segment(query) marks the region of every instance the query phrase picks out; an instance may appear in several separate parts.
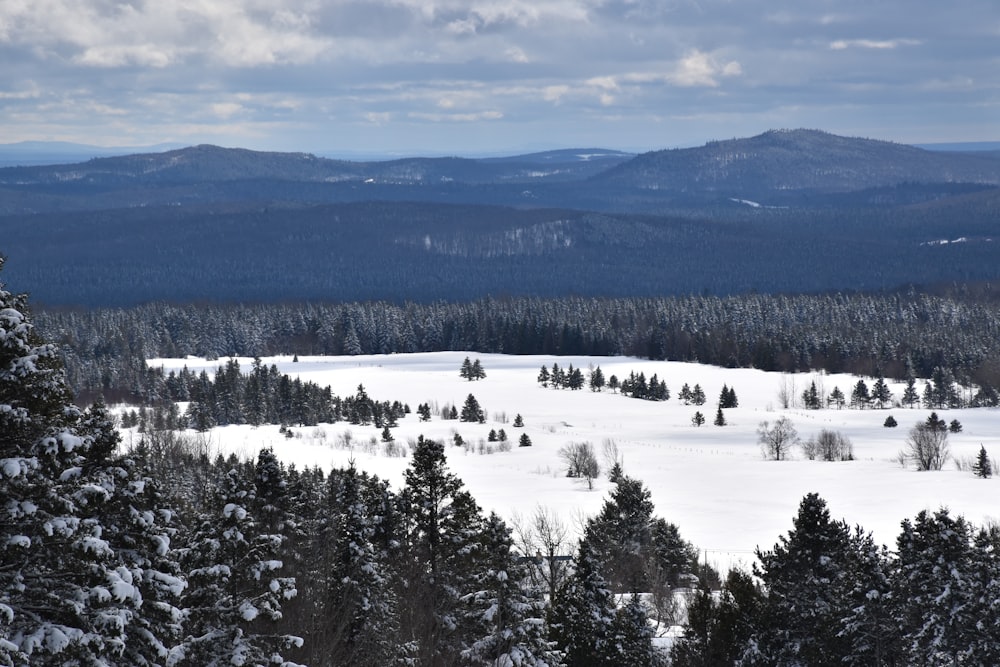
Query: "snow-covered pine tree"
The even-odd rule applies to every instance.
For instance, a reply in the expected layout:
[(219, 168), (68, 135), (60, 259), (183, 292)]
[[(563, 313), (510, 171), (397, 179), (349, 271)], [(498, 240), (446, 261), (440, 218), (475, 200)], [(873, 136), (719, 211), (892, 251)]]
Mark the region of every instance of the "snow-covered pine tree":
[(461, 597), (470, 590), (469, 581), (479, 549), (482, 518), (479, 508), (458, 477), (448, 470), (443, 444), (420, 436), (413, 451), (411, 463), (405, 474), (405, 486), (398, 499), (402, 521), (400, 554), (397, 560), (397, 582), (406, 589), (399, 594), (410, 602), (401, 611), (401, 633), (403, 642), (411, 646), (419, 663), (447, 666), (461, 664), (461, 654), (474, 640), (460, 622)]
[(618, 655), (615, 664), (624, 667), (665, 667), (667, 663), (667, 656), (653, 646), (654, 629), (650, 623), (648, 610), (638, 594), (634, 593), (627, 597), (617, 611), (614, 628)]
[(761, 565), (755, 567), (755, 573), (762, 581), (768, 593), (763, 621), (755, 638), (757, 653), (752, 664), (771, 665), (813, 665), (837, 663), (849, 652), (847, 642), (840, 634), (840, 620), (850, 613), (851, 567), (850, 531), (844, 522), (831, 520), (825, 501), (815, 493), (804, 496), (788, 536), (782, 536), (771, 551), (756, 551)]
[(118, 454), (119, 436), (112, 419), (103, 404), (97, 403), (84, 414), (83, 426), (93, 439), (83, 474), (93, 484), (98, 484), (107, 492), (99, 503), (81, 503), (81, 509), (100, 522), (103, 537), (114, 552), (115, 574), (108, 592), (120, 600), (116, 618), (107, 608), (101, 612), (108, 620), (122, 625), (123, 641), (120, 657), (106, 657), (106, 663), (140, 667), (164, 664), (170, 647), (180, 638), (183, 616), (176, 605), (186, 585), (171, 541), (176, 532), (173, 522), (174, 514), (149, 471), (149, 449), (142, 445), (123, 455)]
[(953, 518), (945, 508), (932, 514), (922, 510), (913, 522), (904, 519), (897, 543), (898, 561), (893, 593), (899, 604), (896, 621), (901, 631), (905, 651), (904, 660), (909, 664), (958, 664), (967, 654), (978, 619), (970, 616), (972, 554), (970, 525), (961, 517)]
[(283, 662), (281, 652), (301, 643), (299, 638), (277, 632), (273, 622), (281, 618), (281, 604), (295, 595), (294, 580), (278, 575), (283, 564), (280, 558), (281, 540), (261, 526), (251, 511), (256, 503), (253, 469), (227, 460), (228, 472), (220, 473), (210, 509), (198, 519), (196, 531), (181, 555), (189, 586), (181, 602), (187, 614), (184, 639), (172, 649), (168, 665), (209, 667)]
[(870, 533), (864, 533), (858, 526), (851, 535), (852, 548), (850, 605), (850, 611), (842, 620), (840, 634), (847, 642), (847, 652), (841, 663), (845, 665), (861, 667), (869, 665), (893, 665), (902, 664), (902, 646), (895, 612), (897, 603), (892, 591), (893, 567), (886, 546), (876, 544)]
[(324, 568), (314, 585), (323, 589), (318, 600), (318, 625), (315, 629), (314, 640), (317, 645), (310, 648), (311, 655), (322, 656), (324, 664), (379, 667), (393, 665), (399, 651), (399, 636), (397, 600), (388, 575), (390, 568), (386, 560), (386, 554), (375, 542), (378, 532), (379, 508), (367, 506), (365, 486), (372, 483), (353, 466), (332, 472), (330, 479), (329, 511), (325, 528), (325, 549), (318, 554)]
[(1000, 665), (1000, 532), (994, 527), (980, 529), (974, 537), (972, 551), (972, 570), (968, 579), (968, 600), (964, 615), (974, 621), (971, 627), (966, 628), (968, 646), (967, 655), (972, 656), (978, 664)]
[(615, 600), (600, 570), (600, 562), (586, 536), (580, 543), (574, 562), (573, 574), (556, 596), (552, 604), (551, 637), (563, 654), (566, 664), (575, 667), (614, 667), (618, 665), (619, 649), (615, 636), (616, 612)]
[(500, 665), (511, 667), (556, 667), (562, 664), (561, 657), (548, 639), (545, 626), (546, 604), (541, 590), (530, 588), (527, 566), (514, 552), (510, 530), (494, 512), (486, 520), (481, 539), (483, 548), (470, 581), (471, 591), (464, 596), (464, 621), (474, 638), (462, 654), (463, 665), (489, 667)]
[(652, 514), (654, 507), (649, 490), (639, 480), (624, 476), (616, 484), (600, 513), (588, 522), (587, 533), (594, 555), (598, 558), (603, 576), (607, 579), (610, 589), (617, 593), (647, 592), (649, 580), (646, 569), (646, 560), (651, 550), (652, 536)]
[(670, 655), (672, 667), (713, 667), (717, 665), (736, 665), (746, 650), (753, 631), (758, 625), (763, 604), (763, 594), (751, 575), (735, 568), (730, 572), (724, 585), (717, 595), (706, 588), (700, 589), (689, 602), (687, 608), (687, 622), (683, 636), (672, 643)]
[(0, 664), (110, 664), (122, 656), (130, 617), (137, 612), (141, 601), (129, 571), (122, 566), (106, 536), (98, 509), (108, 500), (107, 478), (88, 464), (92, 448), (101, 434), (89, 433), (80, 411), (74, 407), (57, 350), (39, 339), (27, 314), (26, 299), (0, 288), (0, 508)]

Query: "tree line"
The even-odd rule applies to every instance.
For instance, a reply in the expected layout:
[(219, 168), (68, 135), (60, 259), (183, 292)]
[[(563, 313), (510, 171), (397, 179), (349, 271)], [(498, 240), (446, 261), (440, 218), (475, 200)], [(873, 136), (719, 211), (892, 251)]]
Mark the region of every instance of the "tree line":
[(963, 387), (983, 389), (983, 404), (996, 405), (1000, 376), (1000, 309), (990, 292), (971, 290), (938, 296), (913, 292), (869, 294), (695, 296), (640, 299), (531, 298), (485, 299), (470, 302), (397, 305), (383, 302), (327, 304), (221, 305), (186, 305), (150, 304), (133, 308), (82, 311), (42, 310), (34, 315), (40, 331), (60, 347), (71, 385), (85, 400), (103, 394), (108, 401), (123, 397), (155, 403), (162, 384), (145, 359), (193, 355), (212, 359), (229, 356), (262, 357), (280, 354), (353, 355), (455, 350), (489, 353), (591, 356), (622, 355), (789, 372), (822, 371), (892, 379), (930, 378), (939, 368)]

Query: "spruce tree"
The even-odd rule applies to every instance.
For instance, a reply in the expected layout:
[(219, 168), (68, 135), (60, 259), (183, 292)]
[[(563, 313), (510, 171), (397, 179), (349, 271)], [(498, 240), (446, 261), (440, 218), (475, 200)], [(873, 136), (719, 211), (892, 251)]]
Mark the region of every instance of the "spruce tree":
[(973, 558), (970, 526), (962, 517), (953, 518), (945, 508), (934, 513), (920, 512), (914, 521), (904, 520), (897, 542), (898, 561), (893, 593), (899, 604), (896, 620), (906, 652), (906, 664), (958, 664), (970, 646), (970, 640), (980, 619), (971, 616), (969, 604), (974, 587), (972, 578)]
[(447, 470), (443, 444), (420, 436), (416, 444), (410, 465), (405, 473), (405, 487), (398, 500), (404, 526), (401, 540), (398, 577), (406, 598), (412, 602), (402, 610), (401, 629), (402, 641), (412, 644), (415, 658), (422, 664), (459, 665), (461, 653), (472, 641), (461, 622), (461, 596), (468, 592), (473, 563), (481, 548), (478, 541), (483, 526), (480, 510), (457, 476)]
[(477, 560), (476, 568), (470, 579), (470, 592), (463, 596), (463, 624), (468, 626), (473, 639), (461, 653), (463, 665), (489, 667), (508, 664), (512, 667), (557, 667), (563, 663), (546, 635), (545, 626), (546, 605), (541, 590), (531, 587), (525, 562), (516, 555), (509, 530), (494, 512), (486, 520), (480, 540), (482, 557)]
[(848, 644), (841, 634), (841, 619), (851, 612), (852, 556), (849, 528), (843, 522), (831, 520), (825, 501), (815, 494), (808, 494), (802, 501), (790, 531), (769, 551), (756, 551), (760, 566), (755, 566), (755, 572), (768, 591), (763, 623), (756, 637), (757, 654), (755, 664), (794, 664), (813, 665), (838, 663), (848, 652)]
[[(116, 442), (97, 414), (86, 424), (79, 409), (74, 407), (56, 347), (40, 340), (27, 313), (27, 300), (0, 288), (0, 495), (4, 507), (0, 533), (0, 664), (99, 664), (123, 660), (129, 630), (141, 631), (142, 622), (131, 623), (141, 613), (142, 595), (132, 574), (144, 572), (142, 558), (136, 563), (116, 550), (118, 538), (128, 529), (114, 510), (129, 484), (108, 461)], [(143, 552), (157, 548), (152, 542), (139, 545)], [(106, 534), (105, 520), (115, 521)]]
[(328, 540), (322, 553), (329, 569), (322, 573), (322, 595), (316, 641), (327, 664), (377, 667), (392, 664), (400, 651), (397, 596), (391, 585), (390, 574), (391, 570), (384, 551), (378, 545), (380, 509), (365, 496), (378, 489), (378, 483), (352, 467), (331, 473), (328, 522), (325, 528)]
[(281, 653), (301, 644), (301, 638), (279, 632), (276, 623), (281, 617), (282, 603), (296, 595), (295, 580), (281, 575), (281, 542), (253, 513), (256, 497), (255, 485), (246, 466), (237, 461), (221, 462), (217, 466), (218, 476), (209, 511), (200, 517), (194, 535), (181, 554), (189, 585), (180, 603), (188, 610), (184, 639), (171, 650), (170, 664), (184, 666), (258, 663), (280, 659)]
[(465, 401), (460, 416), (461, 422), (485, 423), (485, 414), (483, 410), (475, 397), (470, 392)]
[(618, 646), (615, 635), (616, 613), (615, 600), (600, 570), (600, 561), (586, 536), (579, 546), (574, 562), (573, 573), (557, 594), (552, 604), (551, 636), (564, 656), (566, 664), (575, 667), (614, 667), (618, 664)]
[(976, 476), (984, 479), (992, 476), (992, 463), (983, 445), (982, 444), (972, 469)]

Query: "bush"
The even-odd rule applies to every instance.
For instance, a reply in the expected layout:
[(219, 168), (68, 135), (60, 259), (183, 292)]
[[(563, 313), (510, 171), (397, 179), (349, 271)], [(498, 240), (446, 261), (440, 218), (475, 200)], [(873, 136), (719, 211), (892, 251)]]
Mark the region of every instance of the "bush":
[(913, 460), (920, 471), (941, 470), (949, 456), (948, 431), (922, 421), (912, 428), (906, 441), (908, 456)]
[(885, 420), (883, 426), (887, 428), (892, 428), (897, 427), (898, 423), (891, 414)]
[(559, 450), (559, 456), (567, 464), (567, 476), (573, 478), (587, 478), (589, 488), (593, 489), (593, 480), (600, 475), (600, 467), (591, 442), (570, 442)]
[(853, 460), (853, 446), (849, 438), (838, 432), (822, 429), (819, 434), (802, 443), (802, 448), (805, 455), (809, 460), (840, 461)]

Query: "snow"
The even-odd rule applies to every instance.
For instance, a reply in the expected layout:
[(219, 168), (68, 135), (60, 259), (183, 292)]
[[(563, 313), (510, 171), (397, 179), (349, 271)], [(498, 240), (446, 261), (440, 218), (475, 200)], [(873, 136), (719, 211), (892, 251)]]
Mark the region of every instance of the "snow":
[(233, 503), (227, 503), (222, 510), (223, 516), (228, 519), (235, 513), (237, 520), (241, 521), (246, 518), (246, 509)]
[[(878, 542), (894, 547), (901, 520), (944, 507), (978, 525), (997, 519), (998, 479), (981, 480), (949, 463), (942, 472), (920, 472), (900, 466), (898, 458), (910, 428), (930, 413), (923, 409), (782, 409), (778, 394), (783, 387), (797, 398), (812, 381), (827, 395), (836, 386), (848, 396), (858, 377), (815, 373), (792, 375), (631, 358), (524, 356), (445, 352), (344, 357), (271, 357), (261, 361), (295, 377), (325, 386), (341, 397), (355, 394), (359, 383), (373, 399), (406, 402), (413, 410), (393, 432), (397, 443), (413, 442), (419, 434), (451, 443), (456, 431), (472, 448), (447, 446), (448, 467), (461, 478), (485, 512), (494, 511), (507, 520), (530, 516), (540, 507), (554, 512), (570, 530), (578, 530), (581, 516), (596, 515), (612, 487), (603, 474), (590, 491), (585, 482), (567, 478), (558, 450), (569, 441), (590, 441), (600, 456), (604, 440), (613, 440), (621, 454), (625, 474), (642, 480), (651, 493), (658, 515), (677, 525), (683, 537), (702, 550), (704, 559), (723, 568), (737, 563), (749, 568), (755, 548), (768, 549), (789, 530), (802, 496), (814, 491), (827, 501), (832, 516), (871, 531)], [(231, 426), (213, 429), (207, 438), (217, 452), (254, 457), (262, 447), (271, 447), (280, 460), (297, 466), (344, 467), (350, 461), (401, 488), (409, 458), (384, 456), (380, 428), (339, 423), (290, 429), (295, 437), (287, 438), (274, 426)], [(562, 368), (600, 366), (606, 378), (641, 372), (665, 379), (672, 395), (667, 402), (646, 402), (603, 391), (542, 388), (535, 380), (541, 367), (555, 362)], [(836, 463), (806, 460), (796, 447), (787, 461), (764, 461), (755, 434), (760, 421), (789, 417), (803, 441), (823, 429), (839, 431), (852, 441), (856, 460)], [(939, 411), (945, 420), (959, 419), (964, 431), (948, 436), (953, 457), (971, 460), (983, 444), (992, 457), (1000, 456), (1000, 410), (983, 408)], [(461, 405), (471, 392), (487, 413), (486, 425), (442, 420), (435, 414), (430, 422), (420, 423), (414, 411), (420, 403)], [(228, 360), (207, 361), (189, 358), (150, 360), (151, 367), (213, 371)], [(491, 429), (504, 429), (515, 446), (509, 451), (483, 455), (474, 453)], [(711, 425), (722, 384), (735, 388), (740, 407), (726, 410), (727, 427)], [(704, 406), (684, 405), (675, 397), (683, 384), (700, 384), (709, 400)], [(458, 375), (464, 357), (478, 358), (488, 376), (471, 383)], [(698, 428), (690, 423), (695, 411), (702, 411), (708, 423)], [(530, 435), (532, 447), (516, 447), (521, 431)], [(900, 423), (896, 429), (882, 427), (889, 413)], [(524, 417), (524, 429), (511, 426), (518, 412)], [(902, 384), (890, 385), (896, 401), (902, 395)], [(249, 370), (252, 359), (240, 359), (241, 368)], [(125, 444), (139, 436), (126, 431)]]

